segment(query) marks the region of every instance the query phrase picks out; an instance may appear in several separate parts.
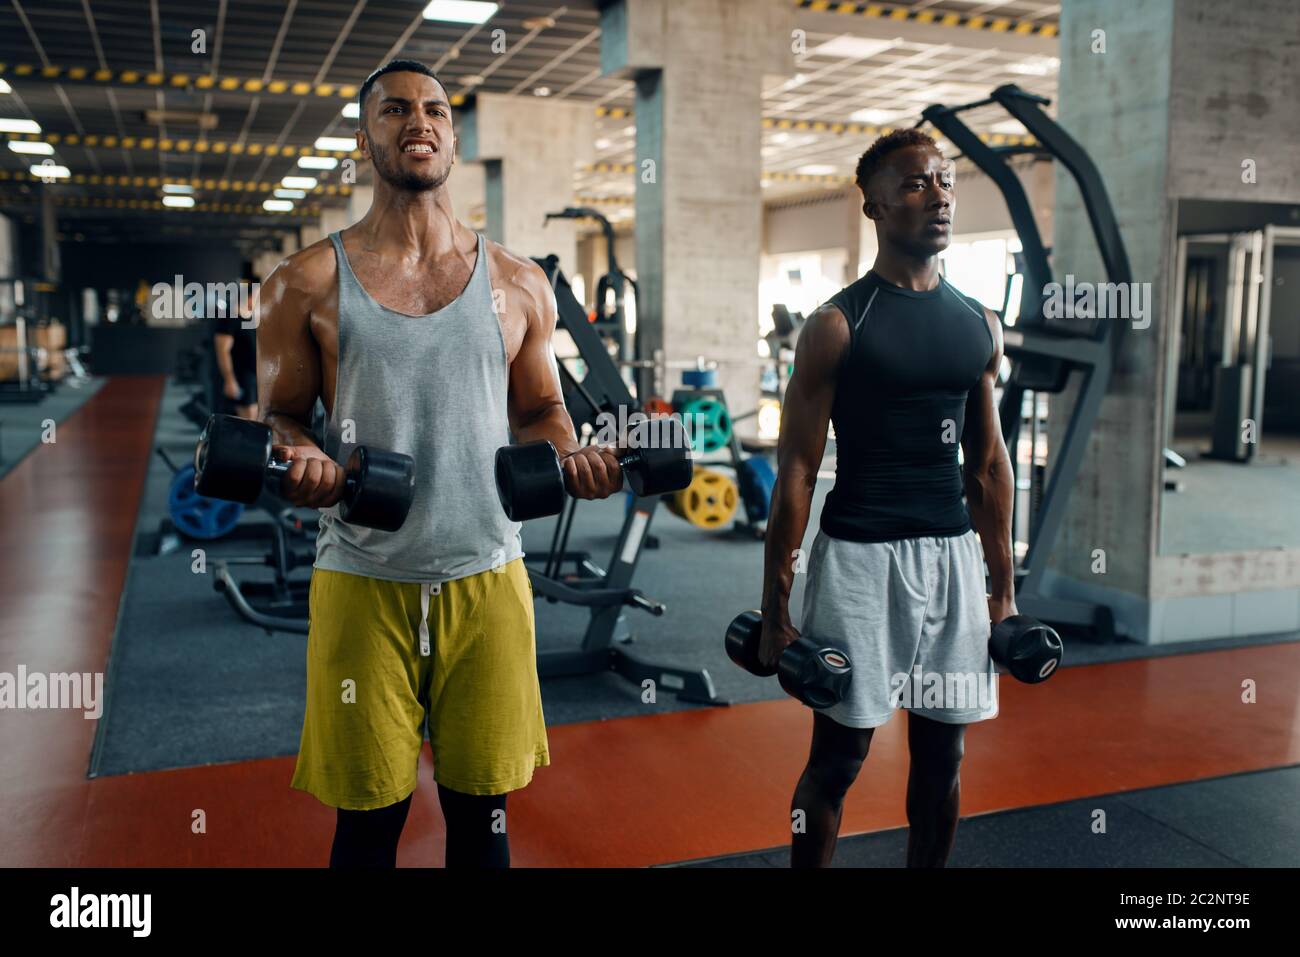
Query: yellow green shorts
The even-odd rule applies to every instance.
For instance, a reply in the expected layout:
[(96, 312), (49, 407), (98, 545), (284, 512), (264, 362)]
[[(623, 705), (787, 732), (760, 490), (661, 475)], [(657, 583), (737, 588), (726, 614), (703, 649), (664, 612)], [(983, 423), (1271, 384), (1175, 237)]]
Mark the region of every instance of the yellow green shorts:
[[(427, 726), (433, 756), (435, 781), (452, 790), (473, 795), (501, 794), (527, 786), (536, 768), (550, 763), (537, 671), (532, 590), (521, 558), (500, 568), (430, 587), (315, 568), (310, 585), (306, 712), (292, 787), (309, 792), (331, 807), (363, 811), (387, 806), (406, 798), (416, 788), (418, 759)], [(420, 627), (424, 603), (428, 608), (424, 636)]]

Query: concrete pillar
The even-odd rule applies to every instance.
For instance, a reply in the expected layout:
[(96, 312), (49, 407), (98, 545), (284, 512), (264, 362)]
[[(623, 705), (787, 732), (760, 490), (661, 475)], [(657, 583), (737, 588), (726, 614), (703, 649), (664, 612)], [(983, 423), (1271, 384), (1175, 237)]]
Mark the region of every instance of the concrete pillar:
[(476, 230), (483, 231), (486, 227), (485, 203), (486, 175), (484, 164), (465, 160), (459, 156), (446, 185), (451, 196), (455, 214), (458, 220)]
[(602, 8), (601, 57), (604, 71), (630, 77), (636, 81), (636, 269), (640, 287), (638, 327), (643, 355), (662, 347), (670, 359), (690, 359), (701, 354), (720, 361), (719, 380), (735, 413), (753, 409), (759, 394), (759, 368), (755, 365), (762, 233), (761, 164), (762, 76), (792, 71), (793, 5), (777, 0), (698, 0), (689, 4), (650, 0), (619, 0)]
[[(1278, 576), (1276, 549), (1269, 558), (1238, 552), (1212, 556), (1158, 555), (1163, 472), (1162, 464), (1173, 251), (1176, 233), (1174, 196), (1300, 203), (1300, 174), (1293, 158), (1300, 152), (1300, 115), (1293, 104), (1298, 57), (1282, 38), (1300, 36), (1300, 8), (1285, 0), (1268, 0), (1227, 10), (1212, 0), (1153, 0), (1137, 5), (1120, 0), (1075, 0), (1062, 6), (1058, 121), (1089, 151), (1107, 186), (1131, 262), (1133, 278), (1151, 298), (1148, 328), (1126, 327), (1119, 363), (1085, 454), (1045, 584), (1062, 595), (1105, 599), (1116, 611), (1120, 630), (1140, 640), (1158, 642), (1198, 636), (1191, 624), (1220, 613), (1188, 592), (1187, 582), (1195, 581), (1201, 594), (1287, 588), (1300, 592), (1300, 552), (1290, 552), (1289, 573)], [(1085, 210), (1071, 176), (1056, 171), (1053, 264), (1058, 279), (1105, 280)], [(1297, 627), (1293, 594), (1286, 628), (1228, 607), (1218, 634), (1289, 630)], [(1258, 179), (1246, 183), (1242, 163), (1253, 159)], [(1067, 410), (1076, 393), (1069, 390), (1052, 407)], [(1053, 440), (1062, 426), (1058, 415)]]
[(561, 268), (567, 273), (576, 268), (576, 228), (572, 220), (545, 221), (545, 215), (573, 204), (574, 167), (591, 159), (594, 136), (594, 112), (590, 104), (550, 101), (536, 97), (481, 93), (464, 113), (459, 132), (461, 155), (466, 162), (484, 163), (485, 233), (520, 256), (544, 256), (553, 252), (560, 257)]

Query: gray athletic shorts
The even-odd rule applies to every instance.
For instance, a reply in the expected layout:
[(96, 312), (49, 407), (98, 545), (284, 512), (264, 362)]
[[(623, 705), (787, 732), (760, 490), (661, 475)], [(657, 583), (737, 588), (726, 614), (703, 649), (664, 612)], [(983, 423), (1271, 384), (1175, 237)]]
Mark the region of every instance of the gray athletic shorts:
[(997, 674), (988, 651), (990, 627), (981, 547), (973, 530), (956, 537), (924, 537), (877, 543), (862, 543), (833, 538), (819, 531), (811, 551), (804, 601), (801, 633), (846, 652), (852, 661), (851, 685), (843, 702), (821, 711), (843, 726), (865, 729), (883, 725), (900, 707), (944, 723), (966, 724), (997, 716)]

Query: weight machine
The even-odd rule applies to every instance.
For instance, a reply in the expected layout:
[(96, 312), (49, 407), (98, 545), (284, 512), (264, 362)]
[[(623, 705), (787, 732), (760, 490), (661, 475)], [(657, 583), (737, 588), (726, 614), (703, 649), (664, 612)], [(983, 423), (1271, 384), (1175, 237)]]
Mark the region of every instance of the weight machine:
[[(631, 342), (628, 337), (626, 307), (627, 291), (630, 290), (634, 307), (638, 304), (638, 289), (636, 281), (623, 272), (617, 261), (615, 250), (615, 237), (612, 225), (602, 213), (591, 207), (571, 207), (561, 211), (548, 213), (544, 219), (548, 222), (553, 219), (593, 219), (600, 225), (606, 244), (607, 271), (597, 280), (594, 296), (596, 318), (591, 323), (600, 334), (611, 339), (616, 345), (618, 361), (625, 362), (641, 356), (641, 347), (639, 331)], [(639, 378), (636, 383), (638, 397), (648, 394)]]
[[(616, 644), (626, 645), (633, 639), (624, 616), (628, 606), (661, 617), (667, 608), (630, 585), (659, 499), (654, 497), (633, 497), (606, 568), (598, 566), (589, 552), (567, 550), (577, 500), (569, 498), (556, 523), (549, 550), (537, 559), (526, 559), (535, 594), (551, 602), (561, 602), (590, 608), (590, 619), (578, 650), (538, 651), (538, 672), (542, 678), (613, 671), (637, 685), (648, 679), (686, 701), (719, 704), (709, 672), (642, 660)], [(535, 260), (546, 273), (555, 295), (560, 326), (571, 336), (586, 370), (581, 380), (563, 361), (559, 365), (565, 403), (577, 431), (588, 425), (598, 432), (605, 421), (623, 422), (640, 408), (601, 340), (553, 256)]]
[[(1004, 329), (1005, 354), (1011, 359), (1011, 372), (1000, 401), (999, 417), (1015, 474), (1023, 408), (1030, 393), (1037, 425), (1037, 393), (1061, 394), (1073, 375), (1080, 385), (1052, 467), (1044, 471), (1041, 496), (1030, 517), (1028, 549), (1016, 572), (1016, 601), (1022, 613), (1050, 622), (1090, 627), (1103, 641), (1114, 638), (1114, 619), (1111, 607), (1098, 602), (1066, 599), (1045, 594), (1041, 586), (1046, 566), (1116, 361), (1125, 323), (1112, 318), (1088, 324), (1049, 318), (1043, 309), (1053, 274), (1031, 207), (1018, 177), (1007, 162), (1008, 156), (1031, 153), (1049, 156), (1062, 163), (1078, 184), (1109, 283), (1128, 285), (1133, 276), (1108, 193), (1096, 167), (1081, 145), (1041, 109), (1051, 101), (1010, 84), (998, 87), (984, 100), (957, 106), (932, 105), (924, 110), (919, 124), (931, 123), (997, 185), (1005, 200), (1022, 245), (1024, 269), (1017, 323)], [(959, 113), (992, 103), (1000, 105), (1037, 139), (1038, 147), (990, 147), (959, 118)]]

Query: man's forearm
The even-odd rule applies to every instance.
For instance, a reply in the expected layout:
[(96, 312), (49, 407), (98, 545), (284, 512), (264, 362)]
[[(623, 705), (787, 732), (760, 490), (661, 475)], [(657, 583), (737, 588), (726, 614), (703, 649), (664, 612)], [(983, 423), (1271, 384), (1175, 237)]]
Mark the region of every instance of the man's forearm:
[(305, 446), (318, 448), (316, 438), (311, 429), (310, 422), (305, 422), (294, 415), (282, 411), (270, 410), (262, 418), (263, 423), (272, 429), (274, 444), (300, 447)]
[(579, 445), (575, 437), (572, 420), (563, 404), (555, 404), (531, 416), (526, 421), (517, 423), (513, 430), (515, 441), (521, 444), (536, 441), (546, 440), (552, 442), (561, 458), (578, 450)]
[(796, 474), (779, 475), (774, 491), (766, 538), (762, 600), (762, 610), (765, 616), (773, 616), (782, 623), (788, 622), (788, 607), (796, 566), (796, 551), (801, 546), (811, 511), (813, 489)]
[(1012, 550), (1011, 520), (1013, 485), (1009, 461), (1004, 456), (981, 471), (968, 471), (965, 484), (972, 525), (980, 538), (985, 558), (989, 568), (991, 596), (995, 598), (1009, 599), (1014, 597), (1014, 562)]

